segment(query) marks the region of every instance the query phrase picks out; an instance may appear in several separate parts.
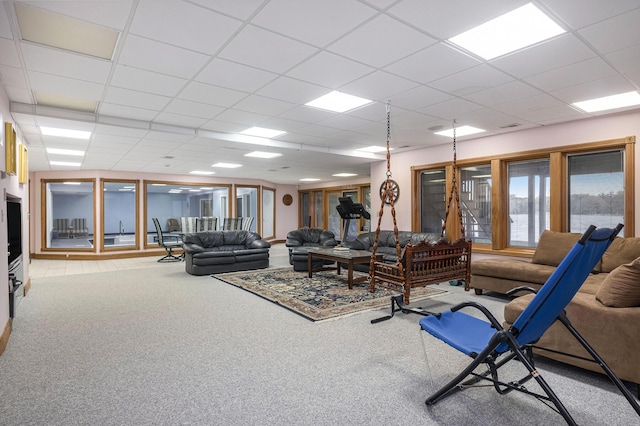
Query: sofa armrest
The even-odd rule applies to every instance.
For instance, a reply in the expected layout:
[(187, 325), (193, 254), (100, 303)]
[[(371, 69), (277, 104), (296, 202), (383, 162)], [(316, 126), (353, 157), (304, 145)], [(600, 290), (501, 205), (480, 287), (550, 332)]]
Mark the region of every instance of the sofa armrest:
[(356, 240), (342, 242), (342, 245), (355, 250), (365, 250), (365, 248), (361, 241), (357, 239), (354, 239)]
[(270, 248), (271, 244), (267, 241), (260, 239), (259, 240), (255, 240), (246, 246), (249, 249), (253, 249)]
[(205, 251), (205, 248), (199, 245), (191, 243), (187, 243), (183, 244), (184, 253), (195, 253)]

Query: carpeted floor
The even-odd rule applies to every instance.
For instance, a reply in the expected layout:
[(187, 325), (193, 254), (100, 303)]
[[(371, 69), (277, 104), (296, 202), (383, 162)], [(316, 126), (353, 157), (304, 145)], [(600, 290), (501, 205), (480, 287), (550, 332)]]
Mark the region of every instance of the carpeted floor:
[[(369, 321), (389, 313), (386, 307), (330, 321), (313, 322), (239, 288), (207, 276), (198, 277), (185, 274), (183, 263), (159, 264), (152, 258), (147, 268), (33, 278), (31, 291), (21, 302), (6, 351), (0, 358), (0, 425), (99, 425), (103, 426), (142, 425), (367, 425), (562, 425), (561, 417), (533, 398), (515, 393), (500, 395), (491, 388), (468, 389), (427, 408), (424, 399), (462, 369), (469, 360), (419, 330), (417, 315), (397, 314), (393, 319), (373, 326)], [(580, 425), (637, 425), (639, 418), (606, 377), (539, 358), (537, 366)], [(483, 303), (501, 322), (504, 300), (488, 296), (477, 296), (458, 287), (440, 284), (448, 293), (424, 300), (419, 306), (438, 312), (464, 301)], [(287, 266), (286, 251), (272, 258), (274, 266)], [(507, 373), (523, 371), (520, 364), (513, 362)]]
[[(215, 278), (244, 289), (288, 309), (313, 321), (320, 321), (344, 316), (381, 307), (390, 306), (390, 298), (400, 293), (378, 288), (371, 294), (368, 282), (355, 283), (352, 290), (348, 288), (345, 271), (338, 277), (335, 271), (323, 271), (314, 273), (310, 279), (307, 272), (294, 272), (290, 266), (284, 268), (216, 274)], [(423, 287), (412, 290), (412, 302), (417, 302), (426, 298), (444, 294), (445, 290), (432, 287)], [(363, 273), (354, 272), (354, 277), (367, 276)]]

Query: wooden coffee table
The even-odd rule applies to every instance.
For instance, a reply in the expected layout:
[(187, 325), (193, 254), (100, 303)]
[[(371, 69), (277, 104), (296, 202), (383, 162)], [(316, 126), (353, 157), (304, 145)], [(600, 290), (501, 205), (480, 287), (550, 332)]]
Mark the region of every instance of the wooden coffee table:
[[(341, 269), (341, 263), (346, 263), (348, 267), (347, 281), (349, 290), (353, 288), (353, 283), (367, 280), (368, 276), (359, 277), (354, 279), (353, 274), (353, 265), (358, 264), (367, 264), (370, 262), (372, 253), (365, 250), (357, 250), (339, 251), (332, 248), (310, 248), (308, 251), (308, 268), (309, 278), (312, 278), (314, 272), (325, 270), (336, 270), (338, 275), (340, 275)], [(337, 262), (337, 267), (324, 267), (313, 269), (312, 262), (314, 258)], [(376, 261), (381, 261), (383, 256), (376, 254)]]

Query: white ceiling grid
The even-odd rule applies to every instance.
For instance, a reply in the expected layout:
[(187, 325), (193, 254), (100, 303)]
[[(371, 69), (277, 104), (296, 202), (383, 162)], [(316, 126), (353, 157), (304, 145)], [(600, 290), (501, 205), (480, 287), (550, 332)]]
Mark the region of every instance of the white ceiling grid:
[[(331, 181), (333, 173), (346, 172), (369, 175), (369, 163), (385, 157), (354, 156), (355, 149), (386, 143), (386, 101), (392, 102), (392, 146), (396, 152), (451, 142), (428, 129), (438, 126), (449, 128), (454, 118), (460, 124), (482, 128), (490, 135), (592, 117), (569, 106), (572, 102), (640, 89), (640, 0), (600, 1), (532, 0), (568, 32), (549, 41), (487, 62), (456, 50), (445, 40), (529, 2), (522, 0), (447, 1), (401, 0), (220, 0), (0, 1), (0, 81), (12, 104), (12, 114), (29, 146), (30, 170), (67, 170), (48, 161), (69, 159), (46, 152), (46, 148), (86, 149), (81, 168), (179, 174), (197, 170), (217, 171), (215, 177), (259, 177), (273, 182), (294, 184), (307, 176)], [(14, 4), (21, 3), (117, 31), (119, 35), (113, 59), (106, 60), (21, 40)], [(371, 99), (374, 103), (339, 115), (308, 107), (304, 104), (333, 90)], [(37, 94), (44, 98), (74, 99), (97, 102), (97, 111), (85, 115), (36, 104)], [(94, 132), (89, 142), (42, 136), (37, 126), (74, 128)], [(287, 131), (273, 140), (239, 139), (235, 134), (252, 125)], [(273, 151), (283, 155), (272, 160), (243, 157), (254, 150)], [(211, 169), (211, 164), (220, 161), (244, 164), (238, 169)]]

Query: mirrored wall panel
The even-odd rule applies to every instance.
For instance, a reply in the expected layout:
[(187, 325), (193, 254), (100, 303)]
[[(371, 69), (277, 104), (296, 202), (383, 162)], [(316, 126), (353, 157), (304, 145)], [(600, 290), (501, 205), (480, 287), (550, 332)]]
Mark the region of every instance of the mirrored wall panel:
[(102, 250), (113, 250), (134, 249), (138, 247), (137, 228), (138, 219), (137, 188), (137, 181), (105, 180), (102, 183)]
[(144, 181), (144, 196), (146, 213), (145, 217), (146, 231), (145, 246), (157, 245), (157, 234), (152, 218), (157, 218), (162, 232), (179, 234), (189, 232), (195, 232), (221, 229), (223, 221), (228, 212), (229, 187), (221, 185), (192, 184), (188, 185), (176, 183)]
[(95, 180), (69, 180), (67, 181), (43, 181), (43, 191), (42, 191), (44, 210), (43, 218), (44, 222), (43, 249), (57, 249), (85, 251), (95, 251), (95, 225), (94, 221), (95, 215)]

